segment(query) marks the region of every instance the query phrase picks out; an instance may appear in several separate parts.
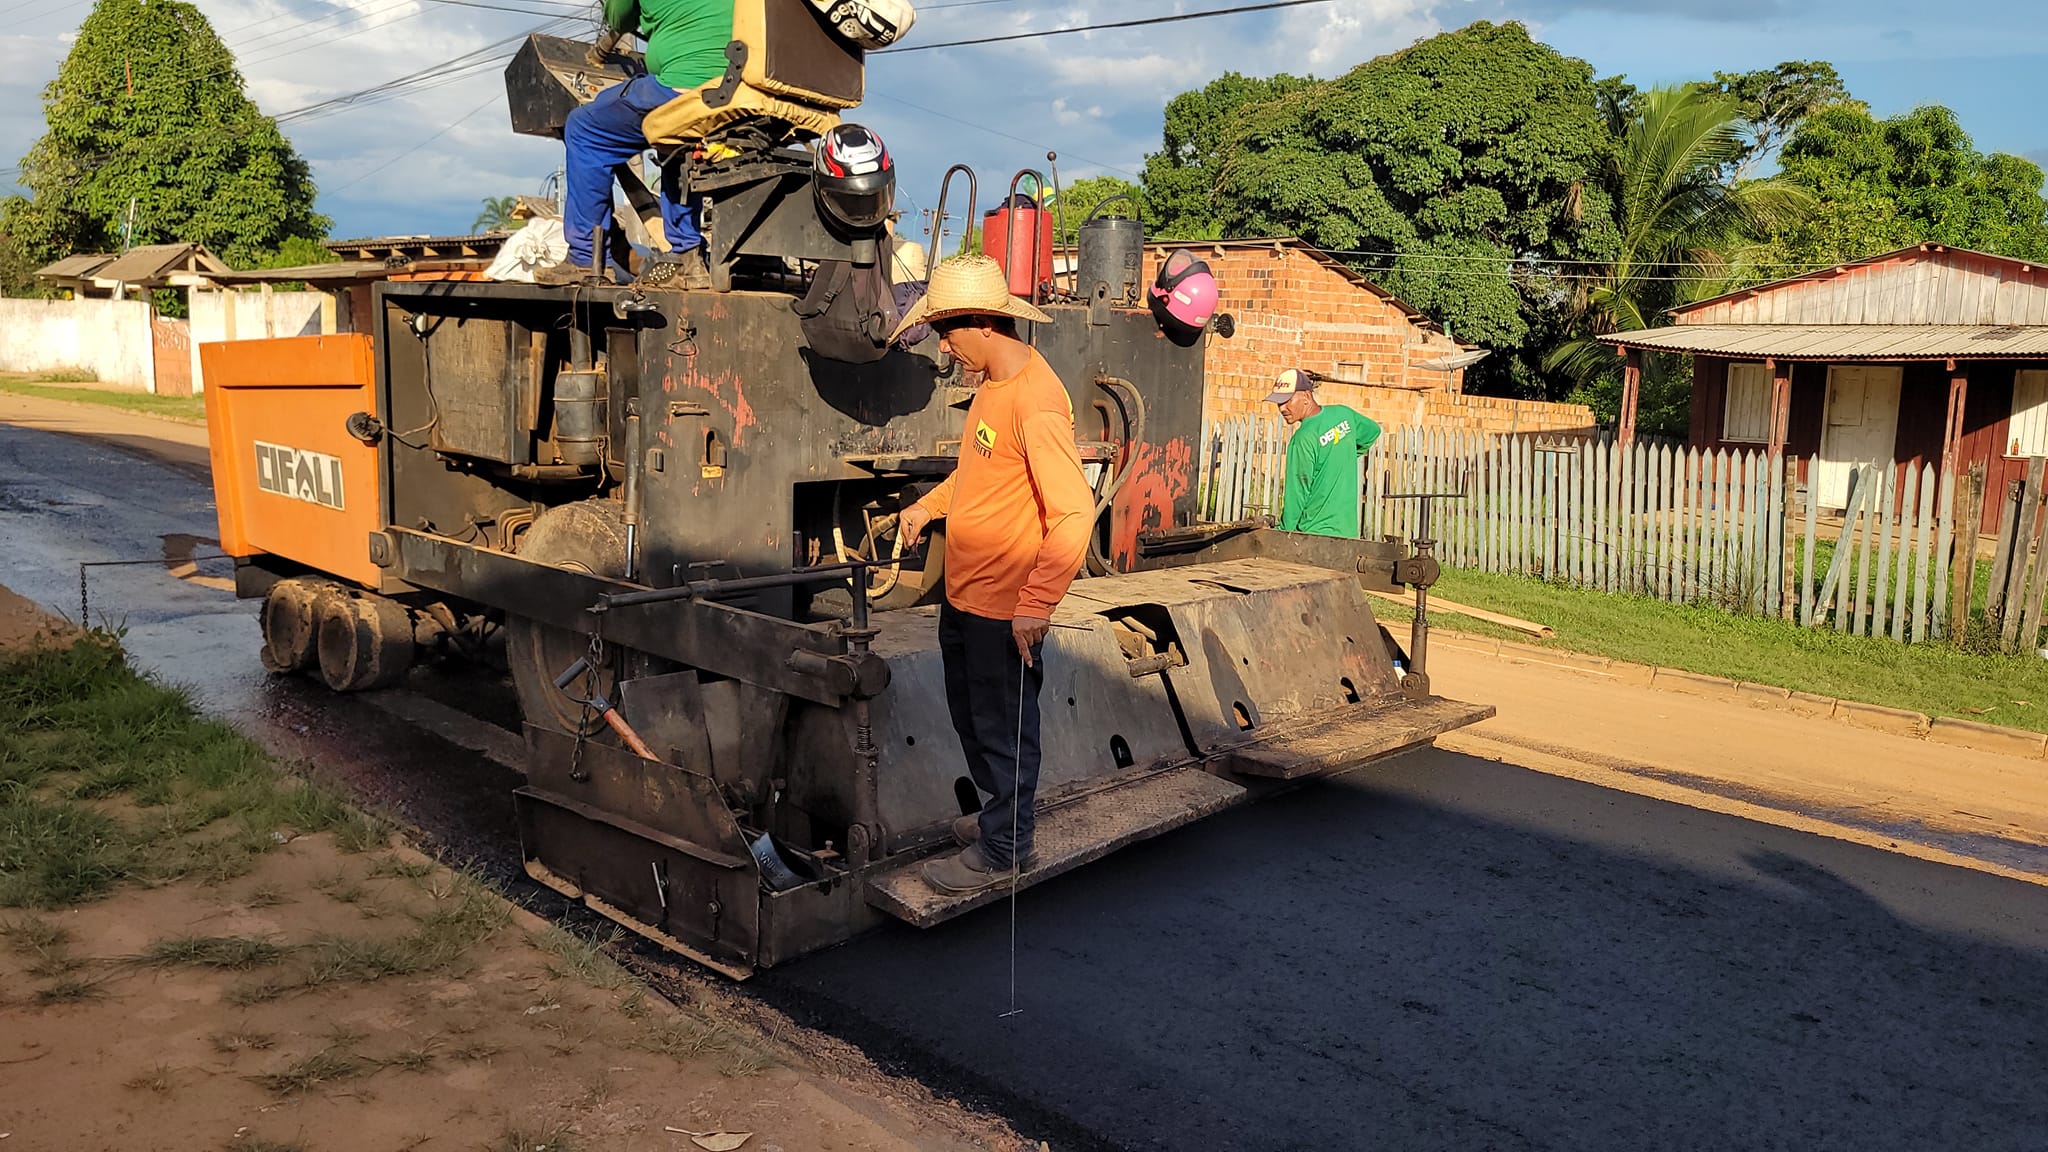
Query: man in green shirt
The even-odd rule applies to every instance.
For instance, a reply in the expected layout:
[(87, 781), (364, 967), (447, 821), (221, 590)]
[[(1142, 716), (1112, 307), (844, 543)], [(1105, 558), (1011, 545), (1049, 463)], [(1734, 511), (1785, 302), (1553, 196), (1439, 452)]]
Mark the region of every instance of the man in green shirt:
[[(537, 283), (574, 284), (589, 278), (594, 266), (593, 236), (600, 225), (610, 227), (614, 168), (650, 147), (641, 124), (647, 115), (686, 91), (722, 75), (726, 67), (725, 48), (734, 36), (734, 0), (604, 0), (604, 17), (609, 30), (626, 34), (637, 32), (647, 40), (645, 58), (648, 74), (606, 89), (568, 115), (563, 132), (566, 148), (564, 226), (568, 260), (535, 271)], [(710, 286), (695, 202), (685, 202), (677, 185), (677, 169), (665, 169), (660, 192), (665, 233), (670, 245), (669, 259), (680, 264), (682, 287), (703, 288)]]
[(1382, 433), (1378, 424), (1345, 405), (1321, 405), (1314, 396), (1315, 378), (1303, 369), (1289, 369), (1280, 373), (1268, 401), (1279, 405), (1284, 421), (1295, 428), (1288, 443), (1282, 512), (1278, 527), (1284, 531), (1352, 538), (1360, 536), (1360, 491), (1357, 460), (1366, 454)]

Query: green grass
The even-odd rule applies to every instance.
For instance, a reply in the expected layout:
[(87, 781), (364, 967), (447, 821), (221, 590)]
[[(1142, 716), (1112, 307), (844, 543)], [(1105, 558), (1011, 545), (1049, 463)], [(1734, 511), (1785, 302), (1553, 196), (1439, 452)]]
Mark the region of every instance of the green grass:
[[(1462, 631), (1863, 702), (2048, 732), (2048, 664), (2034, 655), (2009, 656), (1962, 650), (1943, 643), (1903, 644), (1887, 639), (1844, 635), (1829, 628), (1803, 629), (1781, 620), (1736, 615), (1707, 606), (1675, 605), (1639, 597), (1615, 596), (1519, 576), (1447, 570), (1433, 591), (1450, 600), (1550, 625), (1556, 634), (1547, 640), (1435, 610), (1431, 622)], [(1374, 611), (1390, 624), (1411, 619), (1406, 608), (1375, 599)]]
[(155, 967), (199, 967), (238, 971), (276, 964), (287, 955), (287, 949), (273, 942), (255, 938), (230, 936), (226, 937), (176, 937), (156, 941), (138, 958), (138, 962)]
[(62, 386), (67, 380), (64, 374), (45, 374), (39, 377), (0, 376), (0, 391), (46, 399), (99, 406), (190, 423), (205, 423), (205, 402), (202, 396), (180, 397), (92, 388)]
[(184, 693), (130, 670), (113, 638), (96, 633), (63, 647), (44, 647), (0, 657), (0, 908), (58, 909), (102, 897), (124, 883), (161, 883), (190, 877), (217, 884), (247, 873), (260, 856), (295, 834), (360, 823), (335, 797), (280, 773), (256, 746), (227, 726), (199, 715)]

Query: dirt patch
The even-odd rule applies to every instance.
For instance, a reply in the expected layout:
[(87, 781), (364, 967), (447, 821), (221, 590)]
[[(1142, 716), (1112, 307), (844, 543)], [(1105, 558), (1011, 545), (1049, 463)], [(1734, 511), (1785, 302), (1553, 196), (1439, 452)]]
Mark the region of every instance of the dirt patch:
[(125, 892), (85, 908), (50, 913), (0, 912), (0, 1129), (8, 1151), (100, 1147), (299, 1149), (694, 1149), (691, 1133), (751, 1132), (748, 1149), (889, 1150), (953, 1146), (910, 1114), (821, 1083), (743, 1033), (673, 1009), (588, 946), (490, 900), (499, 918), (455, 953), (408, 956), (402, 943), (477, 896), (465, 880), (402, 850), (347, 854), (325, 833), (300, 838), (267, 855), (251, 874), (219, 889), (186, 884)]
[(79, 631), (69, 623), (47, 613), (33, 602), (5, 588), (0, 586), (0, 652), (24, 649), (38, 644), (67, 643), (76, 638)]
[[(0, 645), (0, 1150), (162, 1147), (185, 1149), (479, 1149), (527, 1152), (606, 1149), (893, 1150), (1020, 1146), (1010, 1133), (961, 1109), (821, 1072), (809, 1053), (753, 1023), (721, 1017), (708, 996), (666, 1001), (608, 958), (606, 940), (581, 940), (516, 909), (482, 883), (393, 844), (389, 826), (286, 772), (231, 728), (195, 714), (185, 697), (129, 670), (111, 641), (36, 645), (37, 637), (77, 639), (26, 601), (0, 592), (11, 643)], [(717, 1135), (751, 1133), (742, 1146)]]

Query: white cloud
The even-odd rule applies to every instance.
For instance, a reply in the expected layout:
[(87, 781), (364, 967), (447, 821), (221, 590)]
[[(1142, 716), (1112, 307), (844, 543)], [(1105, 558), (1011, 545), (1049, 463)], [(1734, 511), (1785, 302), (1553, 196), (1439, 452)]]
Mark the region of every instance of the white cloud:
[[(1757, 53), (1835, 59), (1899, 55), (1880, 29), (1919, 29), (1923, 44), (2044, 52), (2048, 25), (2020, 19), (2039, 0), (1989, 0), (1968, 20), (1922, 12), (1916, 0), (1815, 0), (1785, 9), (1769, 37), (1737, 22), (1709, 26), (1691, 12), (1776, 4), (1773, 0), (1654, 0), (1616, 12), (1617, 0), (1335, 0), (1294, 9), (871, 59), (868, 103), (852, 115), (882, 132), (901, 166), (905, 204), (929, 209), (946, 166), (966, 161), (980, 172), (982, 209), (996, 200), (1011, 173), (1058, 150), (1062, 179), (1135, 173), (1158, 143), (1164, 102), (1227, 71), (1332, 75), (1440, 30), (1480, 18), (1541, 20), (1538, 32), (1607, 73), (1627, 71), (1643, 76), (1747, 66)], [(441, 87), (285, 127), (323, 187), (321, 206), (347, 234), (466, 229), (482, 196), (534, 190), (561, 163), (560, 145), (510, 134), (500, 94), (500, 64)], [(237, 53), (252, 96), (269, 113), (298, 108), (399, 77), (515, 34), (541, 18), (414, 0), (197, 0)], [(66, 52), (84, 4), (63, 4), (60, 11), (27, 14), (0, 35), (0, 165), (11, 164), (40, 133), (40, 93)], [(1019, 3), (926, 9), (912, 44), (1087, 25), (1224, 6), (1221, 0), (1023, 0)], [(2016, 68), (2006, 83), (2015, 119), (2029, 120), (2028, 68)], [(2008, 141), (1971, 122), (1982, 147), (2039, 148), (2036, 129)], [(1948, 98), (1948, 88), (1914, 97)]]

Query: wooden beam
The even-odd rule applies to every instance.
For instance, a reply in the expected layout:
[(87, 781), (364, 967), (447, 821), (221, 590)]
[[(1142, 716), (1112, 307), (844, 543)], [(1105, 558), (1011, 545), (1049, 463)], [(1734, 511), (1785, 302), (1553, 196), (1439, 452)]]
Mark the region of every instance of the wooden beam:
[[(1949, 360), (1946, 365), (1950, 375), (1950, 384), (1942, 450), (1942, 469), (1945, 474), (1960, 476), (1963, 471), (1960, 455), (1963, 436), (1963, 424), (1967, 393), (1968, 377), (1960, 371), (1955, 360)], [(1973, 523), (1968, 529), (1973, 533), (1978, 529)]]
[(1774, 359), (1767, 359), (1764, 364), (1771, 373), (1773, 382), (1771, 403), (1770, 438), (1766, 459), (1781, 458), (1789, 442), (1789, 415), (1791, 368), (1789, 363), (1781, 363)]
[(1642, 352), (1631, 347), (1625, 354), (1623, 374), (1623, 390), (1620, 415), (1619, 440), (1622, 445), (1632, 445), (1635, 438), (1641, 379)]

